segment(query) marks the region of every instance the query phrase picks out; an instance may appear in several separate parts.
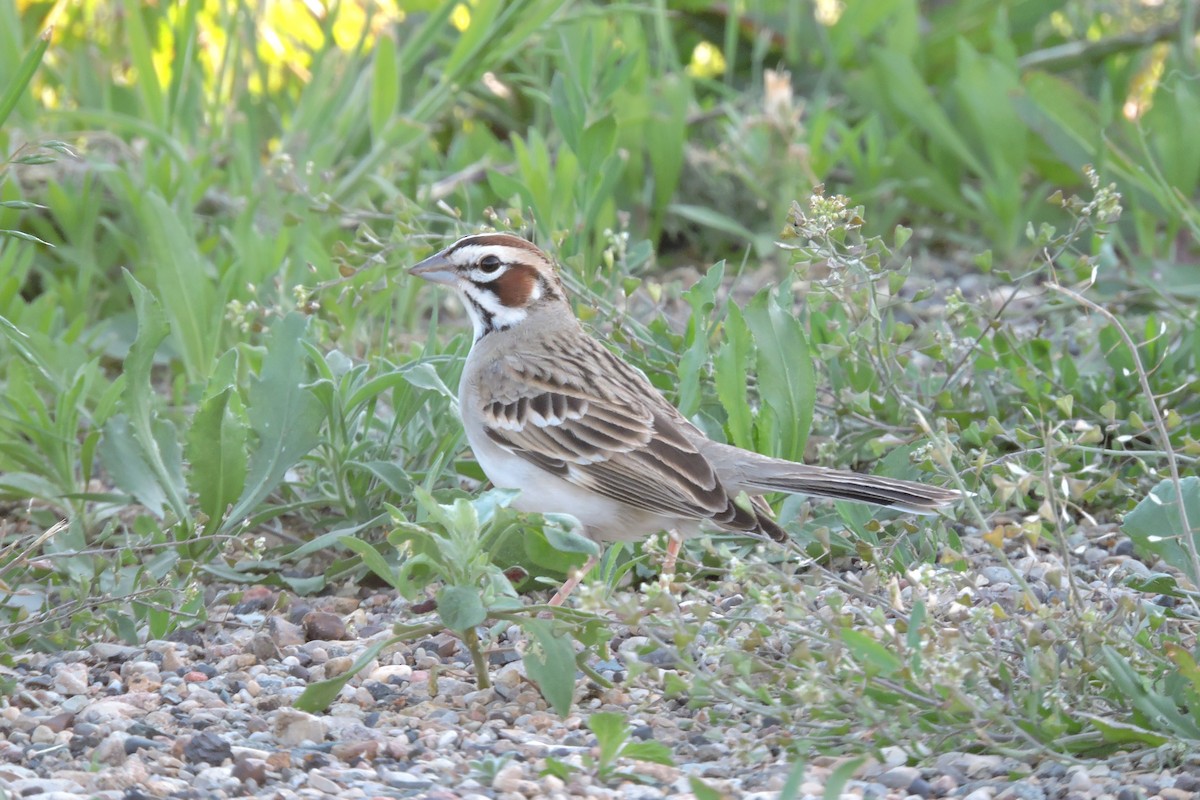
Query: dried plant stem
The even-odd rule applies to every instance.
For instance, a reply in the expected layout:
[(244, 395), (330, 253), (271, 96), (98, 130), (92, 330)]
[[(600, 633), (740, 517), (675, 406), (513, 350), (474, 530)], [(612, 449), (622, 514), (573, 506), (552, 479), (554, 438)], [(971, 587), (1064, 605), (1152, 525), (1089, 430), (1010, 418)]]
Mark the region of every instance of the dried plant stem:
[[(1184, 545), (1191, 561), (1190, 577), (1195, 581), (1200, 580), (1200, 556), (1194, 536), (1195, 530), (1189, 520), (1183, 494), (1178, 460), (1170, 439), (1165, 420), (1149, 382), (1149, 378), (1136, 344), (1124, 326), (1114, 314), (1076, 291), (1052, 282), (1050, 288), (1101, 316), (1116, 330), (1130, 353), (1142, 392), (1149, 402), (1155, 429), (1160, 439), (1170, 475), (1175, 491), (1175, 496), (1183, 531)], [(1200, 614), (1200, 604), (1192, 593), (1188, 594), (1195, 609)]]

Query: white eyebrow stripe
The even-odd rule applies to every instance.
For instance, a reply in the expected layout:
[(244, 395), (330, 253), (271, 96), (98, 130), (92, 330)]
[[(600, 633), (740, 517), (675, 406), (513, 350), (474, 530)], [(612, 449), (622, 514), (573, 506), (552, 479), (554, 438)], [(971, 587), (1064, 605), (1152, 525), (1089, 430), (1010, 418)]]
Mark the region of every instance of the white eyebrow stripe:
[(521, 248), (501, 245), (466, 245), (453, 250), (450, 256), (451, 261), (466, 266), (475, 264), (486, 255), (493, 255), (500, 259), (502, 264), (526, 263), (529, 259), (529, 251)]

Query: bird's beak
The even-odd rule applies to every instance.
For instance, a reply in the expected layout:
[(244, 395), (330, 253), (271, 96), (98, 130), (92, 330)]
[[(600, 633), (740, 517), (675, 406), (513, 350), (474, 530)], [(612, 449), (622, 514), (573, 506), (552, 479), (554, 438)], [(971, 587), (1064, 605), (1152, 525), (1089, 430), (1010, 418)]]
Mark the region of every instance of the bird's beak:
[(409, 273), (435, 283), (446, 285), (454, 285), (457, 281), (457, 276), (449, 263), (445, 258), (443, 251), (429, 257), (409, 269)]

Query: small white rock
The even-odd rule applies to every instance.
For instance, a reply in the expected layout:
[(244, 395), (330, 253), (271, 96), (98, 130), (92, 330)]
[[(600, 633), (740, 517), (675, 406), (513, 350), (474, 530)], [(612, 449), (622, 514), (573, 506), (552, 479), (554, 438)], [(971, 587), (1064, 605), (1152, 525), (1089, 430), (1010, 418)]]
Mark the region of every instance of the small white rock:
[(53, 681), (53, 690), (61, 694), (71, 696), (87, 694), (89, 685), (87, 664), (81, 663), (75, 664), (62, 664), (56, 671)]
[(516, 792), (518, 786), (523, 780), (523, 775), (524, 771), (522, 765), (515, 763), (509, 763), (500, 769), (493, 778), (492, 784), (492, 788), (499, 792)]
[(297, 746), (305, 741), (316, 743), (323, 741), (325, 732), (321, 719), (313, 715), (290, 708), (281, 708), (276, 711), (271, 719), (272, 729), (278, 743), (283, 746), (290, 747)]

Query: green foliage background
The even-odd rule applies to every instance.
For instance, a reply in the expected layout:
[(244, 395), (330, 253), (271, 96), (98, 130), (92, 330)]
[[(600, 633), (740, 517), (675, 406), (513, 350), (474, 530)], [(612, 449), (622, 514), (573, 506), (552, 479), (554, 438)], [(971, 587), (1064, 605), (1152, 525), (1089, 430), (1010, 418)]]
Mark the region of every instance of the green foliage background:
[[(402, 567), (406, 550), (384, 545), (384, 503), (418, 523), (463, 494), (460, 479), (482, 479), (453, 421), (456, 374), (469, 342), (456, 309), (398, 272), (454, 236), (488, 225), (525, 232), (559, 256), (581, 312), (712, 436), (783, 456), (958, 483), (975, 494), (960, 523), (880, 521), (861, 508), (808, 511), (792, 500), (779, 507), (802, 552), (827, 559), (857, 555), (889, 571), (940, 561), (965, 570), (961, 534), (1056, 548), (1118, 520), (1164, 480), (1167, 498), (1189, 497), (1200, 435), (1197, 236), (1200, 163), (1195, 4), (1049, 0), (602, 3), (577, 0), (340, 3), (322, 17), (302, 3), (0, 2), (0, 493), (6, 513), (1, 570), (6, 650), (64, 647), (96, 634), (139, 640), (203, 621), (203, 579), (283, 584), (300, 593)], [(1150, 744), (1157, 697), (1196, 698), (1195, 630), (1153, 604), (1133, 610), (1080, 663), (1101, 677), (1079, 681), (1075, 710), (1031, 699), (1021, 733), (1052, 748), (1065, 731), (1090, 748), (1120, 738)], [(1147, 512), (1129, 532), (1141, 554), (1171, 559), (1146, 585), (1190, 613), (1196, 609), (1195, 519)], [(579, 559), (547, 545), (560, 530), (536, 531), (487, 552), (490, 564), (556, 574)], [(892, 678), (902, 668), (848, 631), (847, 646)], [(958, 701), (941, 721), (970, 729), (989, 713)], [(497, 570), (480, 567), (465, 580), (512, 600)], [(611, 560), (603, 573), (614, 579), (631, 568)]]

